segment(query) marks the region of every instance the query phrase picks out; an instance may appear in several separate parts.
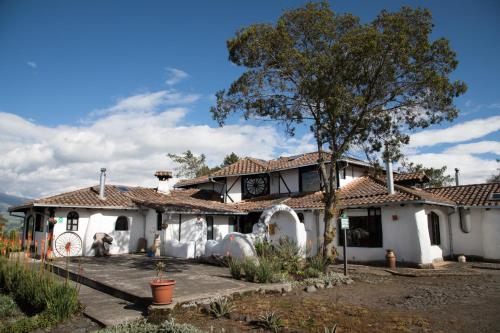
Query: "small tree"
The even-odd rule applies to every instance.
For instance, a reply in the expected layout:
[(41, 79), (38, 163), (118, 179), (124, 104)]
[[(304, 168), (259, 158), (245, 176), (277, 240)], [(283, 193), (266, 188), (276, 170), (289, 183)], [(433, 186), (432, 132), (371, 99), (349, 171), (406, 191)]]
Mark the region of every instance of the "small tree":
[(456, 56), (444, 37), (431, 42), (432, 20), (429, 10), (404, 7), (398, 12), (383, 11), (371, 22), (365, 24), (351, 14), (335, 14), (326, 2), (307, 4), (303, 7), (285, 12), (275, 24), (255, 24), (238, 31), (235, 37), (227, 42), (230, 61), (247, 69), (228, 89), (217, 92), (217, 103), (211, 110), (214, 119), (222, 126), (230, 114), (241, 111), (245, 118), (266, 118), (282, 122), (289, 134), (293, 135), (296, 126), (301, 124), (309, 127), (316, 141), (319, 167), (324, 191), (324, 218), (323, 253), (327, 258), (334, 255), (333, 241), (335, 234), (334, 220), (337, 215), (337, 199), (336, 191), (337, 161), (345, 155), (353, 145), (365, 145), (369, 153), (384, 151), (384, 158), (395, 160), (400, 154), (400, 146), (409, 142), (409, 130), (426, 127), (444, 120), (452, 120), (459, 114), (452, 101), (467, 90), (464, 83), (450, 80), (449, 76), (457, 66)]
[(429, 182), (424, 187), (440, 187), (452, 185), (454, 184), (454, 177), (448, 174), (446, 174), (447, 166), (444, 166), (440, 168), (425, 167), (421, 164), (415, 164), (406, 160), (401, 161), (401, 166), (397, 171), (404, 172), (424, 172), (429, 179)]
[(202, 176), (207, 174), (211, 171), (205, 162), (207, 157), (203, 154), (199, 156), (194, 155), (190, 150), (188, 150), (180, 155), (178, 155), (169, 153), (168, 156), (170, 158), (179, 165), (176, 171), (176, 177), (180, 177), (191, 178)]
[(220, 167), (222, 168), (230, 165), (239, 161), (240, 157), (233, 152), (230, 153), (232, 154), (226, 155), (226, 156), (223, 161), (223, 162)]

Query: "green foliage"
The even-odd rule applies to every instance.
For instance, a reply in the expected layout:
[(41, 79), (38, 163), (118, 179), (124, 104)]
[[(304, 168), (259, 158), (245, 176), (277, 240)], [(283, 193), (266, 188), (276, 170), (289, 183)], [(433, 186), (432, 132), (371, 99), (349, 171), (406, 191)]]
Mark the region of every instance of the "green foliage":
[(278, 330), (284, 326), (282, 320), (279, 315), (278, 315), (274, 312), (266, 312), (266, 313), (260, 316), (258, 321), (257, 324), (262, 327), (274, 331), (272, 332), (277, 332)]
[(235, 279), (241, 279), (242, 269), (242, 263), (239, 261), (229, 257), (228, 264), (231, 276)]
[(319, 154), (318, 162), (324, 191), (324, 255), (334, 255), (332, 218), (336, 210), (336, 163), (355, 146), (364, 148), (367, 154), (383, 154), (384, 159), (396, 160), (401, 157), (401, 147), (409, 143), (411, 131), (456, 118), (459, 112), (453, 101), (467, 90), (462, 81), (452, 81), (451, 76), (458, 64), (456, 55), (445, 38), (432, 40), (433, 23), (431, 13), (427, 9), (404, 7), (395, 12), (382, 11), (369, 23), (349, 13), (339, 15), (331, 9), (329, 3), (325, 1), (317, 3), (311, 2), (296, 9), (285, 11), (275, 24), (254, 24), (240, 30), (227, 43), (230, 61), (244, 68), (242, 74), (225, 90), (217, 91), (216, 105), (211, 108), (212, 117), (222, 126), (233, 113), (242, 113), (245, 119), (258, 118), (278, 121), (284, 124), (287, 133), (293, 135), (297, 126), (304, 126), (312, 131)]
[(295, 274), (299, 269), (302, 261), (301, 250), (295, 242), (286, 237), (280, 238), (278, 244), (273, 247), (273, 256), (275, 257), (275, 261), (281, 266), (280, 269), (281, 270), (291, 274)]
[(223, 162), (220, 167), (222, 168), (230, 165), (239, 161), (240, 157), (233, 152), (231, 152), (231, 154), (225, 156)]
[(210, 314), (217, 318), (224, 317), (228, 317), (230, 313), (234, 310), (234, 307), (231, 300), (228, 298), (224, 297), (220, 297), (211, 301), (208, 311)]
[(8, 261), (4, 258), (0, 258), (0, 284), (5, 291), (10, 293), (20, 307), (28, 309), (31, 311), (39, 314), (38, 316), (27, 318), (21, 323), (13, 324), (21, 327), (32, 327), (29, 325), (42, 325), (38, 327), (45, 327), (64, 320), (70, 317), (81, 309), (81, 305), (78, 300), (78, 292), (76, 288), (66, 283), (59, 283), (50, 275), (41, 273), (38, 271), (32, 270), (19, 263), (13, 263)]
[[(486, 180), (487, 183), (500, 183), (500, 168), (497, 168), (496, 173), (497, 174), (493, 174), (489, 177)], [(497, 158), (497, 163), (500, 163), (500, 160), (498, 159)]]
[(448, 174), (446, 174), (447, 166), (444, 166), (440, 168), (425, 167), (421, 164), (415, 164), (403, 159), (401, 162), (401, 167), (397, 169), (400, 172), (424, 172), (427, 177), (429, 178), (429, 182), (425, 184), (425, 187), (440, 187), (452, 185), (454, 184), (454, 177)]
[(273, 256), (273, 251), (274, 251), (272, 246), (269, 242), (262, 240), (258, 240), (254, 242), (254, 247), (256, 251), (258, 257), (262, 258), (263, 257), (269, 257)]
[(176, 176), (179, 177), (193, 178), (205, 175), (209, 173), (209, 169), (206, 163), (206, 157), (203, 153), (199, 156), (194, 155), (190, 150), (188, 150), (180, 155), (170, 154), (167, 156), (180, 166), (175, 170), (177, 171)]
[(257, 261), (251, 258), (245, 258), (241, 264), (241, 266), (245, 276), (245, 280), (250, 281), (248, 282), (259, 282), (257, 281), (256, 281), (257, 269)]
[(182, 324), (176, 323), (173, 319), (166, 321), (160, 325), (157, 325), (149, 323), (144, 319), (124, 323), (110, 327), (98, 331), (96, 332), (103, 333), (203, 333), (205, 332), (191, 325), (187, 324)]
[(324, 329), (324, 333), (336, 333), (337, 328), (337, 324), (334, 324), (334, 326), (330, 328), (326, 327)]
[(307, 266), (310, 268), (320, 272), (325, 272), (327, 267), (328, 267), (328, 259), (323, 256), (320, 254), (316, 255), (307, 259)]
[(13, 299), (9, 296), (0, 294), (0, 320), (1, 320), (8, 317), (12, 317), (21, 313), (17, 305)]
[(255, 282), (262, 283), (269, 283), (274, 282), (273, 280), (275, 276), (276, 273), (278, 273), (278, 269), (275, 261), (263, 257), (259, 259), (259, 262), (256, 268), (255, 281)]

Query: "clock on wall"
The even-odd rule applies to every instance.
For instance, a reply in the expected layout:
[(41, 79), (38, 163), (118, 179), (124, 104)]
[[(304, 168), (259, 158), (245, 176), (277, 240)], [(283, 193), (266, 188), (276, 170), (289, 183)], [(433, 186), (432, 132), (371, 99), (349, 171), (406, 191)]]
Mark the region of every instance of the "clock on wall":
[(243, 181), (244, 185), (245, 193), (244, 193), (246, 197), (253, 197), (268, 194), (268, 179), (266, 175), (258, 175), (254, 176), (249, 176), (245, 177)]

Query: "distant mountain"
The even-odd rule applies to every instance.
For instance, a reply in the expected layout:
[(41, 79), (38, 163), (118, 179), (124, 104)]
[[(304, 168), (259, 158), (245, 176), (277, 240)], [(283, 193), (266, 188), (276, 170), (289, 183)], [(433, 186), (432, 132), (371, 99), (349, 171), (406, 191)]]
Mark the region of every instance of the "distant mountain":
[(20, 204), (29, 200), (31, 200), (27, 198), (9, 195), (4, 193), (0, 193), (0, 213), (7, 221), (6, 229), (9, 230), (14, 229), (18, 229), (22, 224), (22, 219), (15, 217), (9, 215), (8, 211), (8, 207)]
[(20, 204), (26, 201), (30, 200), (30, 199), (22, 197), (14, 196), (3, 193), (0, 192), (0, 212), (6, 212), (9, 206)]

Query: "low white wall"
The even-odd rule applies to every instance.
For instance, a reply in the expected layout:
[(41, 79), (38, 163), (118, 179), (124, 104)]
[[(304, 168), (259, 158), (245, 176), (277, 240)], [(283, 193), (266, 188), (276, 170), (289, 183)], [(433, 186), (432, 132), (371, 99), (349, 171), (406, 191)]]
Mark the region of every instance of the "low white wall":
[(483, 227), (483, 257), (489, 259), (493, 259), (500, 260), (500, 209), (491, 209), (489, 210), (483, 209), (483, 221), (482, 219)]

